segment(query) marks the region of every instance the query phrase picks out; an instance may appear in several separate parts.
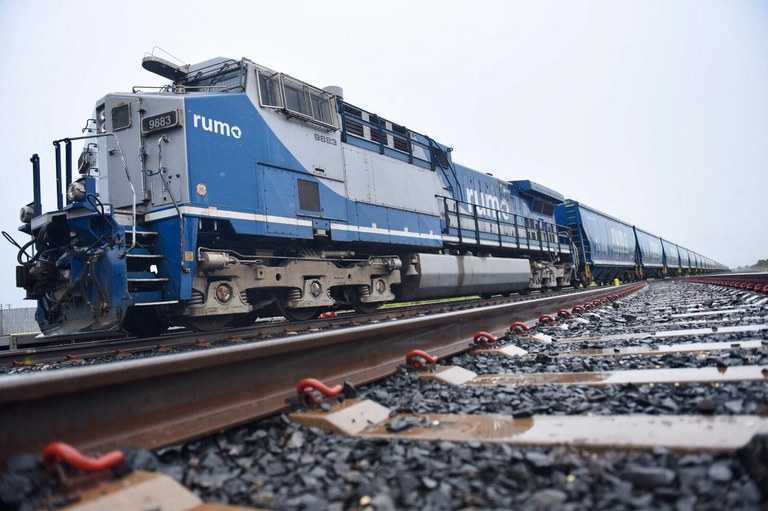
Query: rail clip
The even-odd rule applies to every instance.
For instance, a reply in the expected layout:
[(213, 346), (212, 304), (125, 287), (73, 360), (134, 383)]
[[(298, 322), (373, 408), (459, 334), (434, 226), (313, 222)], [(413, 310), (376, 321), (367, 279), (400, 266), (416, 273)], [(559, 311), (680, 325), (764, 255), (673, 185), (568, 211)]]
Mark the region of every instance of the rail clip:
[(58, 476), (62, 488), (68, 492), (73, 492), (91, 488), (99, 483), (114, 478), (113, 470), (122, 464), (125, 458), (123, 450), (116, 450), (110, 451), (98, 457), (90, 457), (83, 454), (76, 448), (66, 443), (57, 441), (50, 444), (44, 449), (42, 457), (45, 465)]
[(438, 360), (438, 357), (430, 355), (430, 354), (422, 350), (415, 349), (409, 352), (406, 356), (406, 363), (408, 367), (418, 371), (424, 371), (433, 367)]
[(540, 324), (554, 324), (556, 321), (554, 317), (548, 314), (542, 314), (539, 318), (538, 320)]
[(336, 400), (343, 390), (343, 386), (339, 384), (329, 387), (319, 380), (312, 378), (306, 378), (301, 380), (297, 387), (297, 391), (300, 401), (306, 406), (312, 408), (317, 407), (325, 402)]
[(499, 339), (491, 334), (483, 331), (476, 333), (473, 339), (472, 347), (487, 347), (494, 344), (498, 343)]
[(516, 322), (511, 323), (509, 329), (511, 333), (514, 333), (518, 335), (521, 335), (529, 330), (529, 328), (525, 323), (518, 321), (514, 321)]

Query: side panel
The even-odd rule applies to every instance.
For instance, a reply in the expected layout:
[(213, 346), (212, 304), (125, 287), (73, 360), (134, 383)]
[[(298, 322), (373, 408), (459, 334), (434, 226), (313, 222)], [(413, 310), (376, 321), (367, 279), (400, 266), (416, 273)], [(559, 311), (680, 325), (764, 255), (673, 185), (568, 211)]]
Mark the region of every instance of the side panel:
[(634, 256), (636, 248), (632, 227), (595, 211), (582, 206), (580, 209), (584, 230), (590, 242), (592, 260), (596, 265), (617, 266), (634, 266), (635, 262)]
[(681, 258), (681, 265), (684, 270), (689, 270), (692, 266), (691, 252), (687, 249), (679, 246)]
[(635, 227), (636, 236), (639, 249), (642, 255), (642, 262), (645, 267), (659, 268), (663, 267), (663, 251), (661, 242), (659, 238), (639, 229)]
[[(330, 229), (331, 238), (336, 241), (360, 241), (418, 246), (441, 247), (438, 204), (435, 195), (440, 183), (434, 172), (373, 153), (363, 153), (359, 149), (347, 148), (348, 164), (342, 163), (340, 143), (316, 142), (314, 135), (317, 129), (295, 119), (281, 118), (271, 111), (263, 111), (242, 94), (187, 98), (186, 128), (188, 135), (190, 190), (194, 207), (201, 206), (212, 216), (232, 217), (242, 220), (231, 224), (241, 233), (305, 239), (313, 239), (313, 227)], [(308, 163), (309, 168), (294, 156), (294, 147)], [(327, 133), (324, 140), (336, 140), (334, 134)], [(269, 116), (269, 125), (261, 115)], [(273, 129), (279, 126), (280, 137)]]
[(678, 246), (674, 244), (662, 239), (662, 243), (664, 251), (666, 266), (670, 269), (676, 269), (680, 267), (680, 256), (678, 250)]

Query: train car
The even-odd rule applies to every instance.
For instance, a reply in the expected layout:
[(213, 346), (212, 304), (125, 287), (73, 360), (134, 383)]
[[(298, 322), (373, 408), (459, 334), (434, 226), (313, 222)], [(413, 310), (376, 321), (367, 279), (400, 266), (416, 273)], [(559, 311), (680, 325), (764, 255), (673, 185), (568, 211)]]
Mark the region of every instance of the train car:
[(681, 258), (681, 266), (683, 274), (691, 274), (692, 272), (693, 264), (692, 253), (688, 249), (683, 247), (679, 247)]
[(633, 227), (636, 243), (636, 268), (635, 273), (638, 278), (661, 278), (665, 276), (664, 251), (662, 244), (661, 238), (651, 234), (633, 225)]
[(698, 253), (691, 251), (692, 263), (692, 273), (697, 274), (702, 273), (702, 264), (701, 257)]
[(664, 253), (664, 266), (665, 274), (669, 276), (678, 276), (682, 274), (680, 251), (679, 246), (662, 238), (661, 240)]
[[(566, 230), (557, 226), (553, 212), (564, 196), (530, 181), (507, 182), (454, 163), (449, 146), (345, 101), (340, 87), (319, 88), (247, 60), (218, 58), (193, 65), (177, 63), (149, 54), (142, 67), (172, 81), (160, 89), (108, 94), (98, 101), (82, 135), (54, 141), (58, 208), (43, 214), (40, 198), (40, 159), (33, 156), (34, 200), (22, 209), (20, 230), (32, 236), (20, 249), (17, 282), (38, 305), (37, 319), (44, 334), (122, 329), (136, 335), (156, 335), (172, 324), (205, 330), (252, 323), (257, 316), (277, 313), (296, 320), (315, 317), (325, 310), (346, 307), (368, 312), (387, 302), (462, 295), (506, 293), (553, 289), (573, 282), (573, 256)], [(616, 261), (635, 251), (626, 230), (619, 231), (623, 248)], [(72, 145), (81, 140), (85, 146), (73, 165)]]
[(577, 275), (578, 280), (585, 285), (589, 285), (593, 282), (605, 283), (617, 278), (623, 281), (634, 280), (637, 246), (633, 226), (578, 202), (570, 199), (554, 208), (556, 223), (567, 227), (571, 240), (575, 247)]

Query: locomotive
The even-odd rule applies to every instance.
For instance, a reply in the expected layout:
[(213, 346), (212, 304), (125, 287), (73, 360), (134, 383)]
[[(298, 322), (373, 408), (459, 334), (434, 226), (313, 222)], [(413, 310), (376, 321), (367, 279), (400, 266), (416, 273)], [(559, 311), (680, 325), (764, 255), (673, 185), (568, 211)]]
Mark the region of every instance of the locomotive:
[[(36, 319), (45, 335), (121, 329), (138, 336), (158, 335), (173, 324), (203, 330), (251, 324), (260, 316), (280, 314), (291, 320), (311, 319), (330, 309), (348, 308), (367, 313), (386, 303), (478, 294), (487, 295), (546, 290), (580, 284), (584, 266), (569, 228), (555, 223), (555, 209), (566, 201), (562, 194), (529, 180), (507, 182), (453, 162), (451, 147), (345, 101), (341, 87), (319, 88), (246, 59), (217, 58), (193, 65), (176, 63), (151, 53), (141, 62), (144, 68), (171, 81), (167, 86), (106, 95), (99, 100), (81, 135), (55, 141), (57, 209), (43, 214), (40, 198), (40, 159), (32, 156), (34, 200), (22, 209), (20, 230), (32, 238), (20, 248), (16, 282), (38, 306)], [(74, 176), (72, 143), (83, 141)]]

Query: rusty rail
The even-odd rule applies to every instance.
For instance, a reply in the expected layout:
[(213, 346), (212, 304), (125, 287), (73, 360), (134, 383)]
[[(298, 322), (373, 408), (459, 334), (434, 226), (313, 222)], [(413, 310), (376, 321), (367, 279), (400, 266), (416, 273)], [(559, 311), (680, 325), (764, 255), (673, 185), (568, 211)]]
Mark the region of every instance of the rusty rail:
[(680, 280), (680, 281), (722, 286), (768, 294), (768, 272), (756, 272), (754, 273), (743, 273), (721, 274), (703, 276), (689, 277), (674, 280)]
[(466, 350), (474, 334), (479, 330), (500, 333), (513, 321), (534, 319), (540, 315), (620, 292), (638, 289), (644, 285), (627, 285), (620, 288), (601, 288), (580, 293), (548, 297), (517, 303), (512, 303), (297, 336), (289, 338), (166, 356), (50, 372), (0, 377), (0, 462), (17, 452), (38, 452), (50, 441), (66, 441), (85, 451), (101, 451), (128, 444), (150, 448), (181, 442), (282, 411), (288, 407), (286, 400), (294, 395), (296, 382), (313, 376), (329, 383), (348, 381), (358, 385), (381, 379), (393, 373), (409, 351), (418, 348), (442, 357)]

